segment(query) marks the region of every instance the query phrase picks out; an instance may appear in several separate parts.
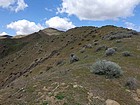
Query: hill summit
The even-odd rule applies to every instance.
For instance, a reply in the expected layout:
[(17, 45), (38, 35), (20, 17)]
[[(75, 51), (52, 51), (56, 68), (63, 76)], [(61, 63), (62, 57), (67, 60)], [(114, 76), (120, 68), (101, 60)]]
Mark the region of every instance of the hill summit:
[(63, 31), (60, 31), (56, 29), (52, 28), (47, 28), (43, 30), (40, 30), (40, 32), (42, 32), (50, 36), (53, 35), (59, 35), (63, 33)]

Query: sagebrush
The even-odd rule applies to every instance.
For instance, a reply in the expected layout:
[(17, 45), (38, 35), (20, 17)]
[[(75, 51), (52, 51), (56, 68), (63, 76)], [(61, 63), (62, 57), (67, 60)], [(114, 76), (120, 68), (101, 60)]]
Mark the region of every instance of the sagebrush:
[(116, 52), (114, 48), (108, 48), (105, 52), (106, 57), (107, 56), (110, 56), (114, 54)]
[(93, 74), (104, 75), (108, 78), (115, 78), (120, 77), (123, 73), (123, 72), (120, 66), (117, 64), (113, 62), (105, 60), (100, 60), (98, 61), (91, 66), (91, 72), (95, 73)]

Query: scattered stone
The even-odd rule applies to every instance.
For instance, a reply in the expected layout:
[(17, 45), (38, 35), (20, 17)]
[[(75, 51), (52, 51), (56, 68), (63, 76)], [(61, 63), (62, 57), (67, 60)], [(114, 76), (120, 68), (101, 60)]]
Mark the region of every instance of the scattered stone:
[(132, 92), (132, 96), (135, 101), (140, 102), (140, 89), (137, 89), (136, 92)]
[(107, 104), (105, 105), (120, 105), (118, 102), (110, 99), (107, 99), (105, 103)]
[(85, 51), (85, 47), (83, 47), (80, 51), (80, 53), (84, 53)]
[(79, 86), (77, 85), (73, 85), (73, 88), (77, 88)]
[(87, 44), (82, 47), (88, 48), (92, 48), (94, 47), (90, 44)]
[(136, 92), (139, 99), (140, 97), (140, 89), (137, 89)]

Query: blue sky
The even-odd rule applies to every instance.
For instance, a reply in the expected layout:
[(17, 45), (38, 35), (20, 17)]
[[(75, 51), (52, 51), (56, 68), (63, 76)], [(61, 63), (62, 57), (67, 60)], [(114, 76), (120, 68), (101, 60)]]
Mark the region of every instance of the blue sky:
[(13, 35), (20, 35), (29, 34), (44, 28), (51, 27), (61, 30), (67, 30), (74, 27), (79, 26), (96, 26), (113, 25), (130, 28), (135, 30), (140, 31), (140, 0), (88, 0), (0, 0), (0, 35), (8, 34)]

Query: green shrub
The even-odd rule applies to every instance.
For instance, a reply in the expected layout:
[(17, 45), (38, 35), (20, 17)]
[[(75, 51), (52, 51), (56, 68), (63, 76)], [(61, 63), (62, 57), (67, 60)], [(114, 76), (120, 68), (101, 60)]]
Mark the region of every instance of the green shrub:
[(70, 63), (73, 63), (79, 61), (79, 59), (73, 52), (70, 56)]
[(62, 94), (64, 93), (59, 93), (54, 97), (57, 98), (58, 100), (62, 100), (66, 97)]
[(44, 105), (49, 105), (47, 101), (45, 101), (41, 104)]
[(91, 72), (95, 73), (93, 74), (104, 75), (108, 78), (116, 78), (121, 76), (123, 72), (122, 73), (121, 67), (117, 64), (113, 62), (105, 60), (100, 60), (98, 61), (94, 64), (91, 66)]
[(131, 56), (131, 53), (129, 51), (125, 51), (121, 53), (123, 54), (122, 55), (126, 57)]
[(131, 90), (136, 90), (137, 88), (137, 82), (136, 78), (130, 77), (128, 78), (127, 79), (127, 80), (125, 84), (125, 86), (129, 88)]
[(114, 54), (116, 52), (114, 48), (108, 48), (105, 52), (106, 57), (107, 56), (110, 56)]
[(97, 52), (103, 50), (107, 50), (109, 48), (107, 46), (103, 45), (102, 46), (98, 46), (95, 50), (95, 52)]

